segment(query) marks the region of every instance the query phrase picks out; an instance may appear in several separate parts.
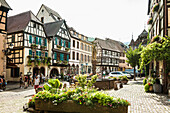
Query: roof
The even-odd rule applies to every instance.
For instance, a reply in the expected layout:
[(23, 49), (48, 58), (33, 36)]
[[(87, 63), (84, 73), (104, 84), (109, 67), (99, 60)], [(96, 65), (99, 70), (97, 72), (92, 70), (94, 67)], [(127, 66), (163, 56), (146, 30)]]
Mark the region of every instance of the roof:
[(31, 11), (26, 11), (28, 12), (24, 12), (16, 15), (14, 16), (12, 16), (7, 18), (7, 33), (11, 33), (19, 31), (24, 31), (28, 24), (31, 20), (36, 22), (42, 24), (38, 19)]
[(11, 8), (5, 0), (0, 0), (0, 6), (2, 6), (8, 9), (13, 10)]
[(147, 37), (148, 35), (148, 33), (144, 28), (143, 32), (137, 37)]
[(53, 36), (57, 33), (64, 22), (64, 20), (60, 20), (62, 21), (53, 22), (44, 24), (45, 31), (48, 37)]
[(119, 42), (108, 38), (106, 38), (106, 40), (101, 39), (97, 38), (96, 38), (94, 42), (96, 42), (104, 49), (106, 49), (114, 51), (123, 52), (124, 51)]
[(129, 45), (130, 46), (134, 44), (134, 42), (133, 37)]
[(43, 4), (41, 5), (44, 6), (48, 13), (60, 18), (61, 19), (63, 18), (55, 11)]

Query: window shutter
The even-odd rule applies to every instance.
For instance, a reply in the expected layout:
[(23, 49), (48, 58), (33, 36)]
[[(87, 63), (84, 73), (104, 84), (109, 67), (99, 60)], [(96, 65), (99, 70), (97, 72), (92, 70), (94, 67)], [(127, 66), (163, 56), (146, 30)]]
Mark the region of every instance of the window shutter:
[(67, 61), (69, 61), (69, 55), (67, 55)]
[(37, 50), (36, 53), (37, 57), (39, 54), (39, 52)]
[(45, 57), (48, 57), (48, 53), (46, 51), (45, 53)]
[(68, 42), (68, 48), (70, 48), (70, 42)]
[(64, 46), (65, 48), (65, 43), (66, 41), (64, 39)]
[(45, 39), (45, 46), (47, 46), (47, 39)]
[(39, 51), (39, 56), (41, 56), (41, 51)]
[(57, 54), (58, 53), (54, 52), (54, 60), (58, 59), (57, 58)]
[(29, 53), (29, 55), (32, 55), (32, 50), (30, 48)]
[(65, 55), (61, 53), (60, 56), (60, 60), (63, 61), (64, 56)]
[(36, 43), (38, 46), (38, 37), (36, 37)]
[(32, 35), (29, 35), (29, 43), (32, 43)]
[(61, 47), (62, 45), (62, 38), (61, 40)]
[(57, 46), (57, 37), (55, 37), (55, 43)]
[(39, 45), (41, 45), (41, 38), (39, 38)]

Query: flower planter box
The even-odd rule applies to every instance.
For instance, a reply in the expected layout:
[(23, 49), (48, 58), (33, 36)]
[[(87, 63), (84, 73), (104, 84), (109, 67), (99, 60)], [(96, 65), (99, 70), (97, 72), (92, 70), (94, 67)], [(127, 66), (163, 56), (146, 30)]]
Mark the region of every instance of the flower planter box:
[(123, 84), (127, 84), (128, 82), (128, 80), (123, 80), (121, 81)]
[(49, 101), (47, 102), (46, 100), (46, 102), (42, 100), (36, 100), (35, 103), (35, 110), (37, 110), (47, 113), (55, 112), (56, 113), (127, 113), (128, 111), (128, 106), (119, 106), (115, 108), (108, 107), (104, 107), (97, 104), (93, 106), (80, 105), (71, 100), (68, 100), (61, 103), (54, 105), (56, 104), (51, 104), (53, 103)]
[(103, 79), (99, 79), (95, 81), (97, 82), (93, 84), (95, 85), (94, 86), (97, 88), (105, 90), (106, 89), (110, 89), (114, 88), (114, 80), (109, 79), (105, 79), (101, 80)]

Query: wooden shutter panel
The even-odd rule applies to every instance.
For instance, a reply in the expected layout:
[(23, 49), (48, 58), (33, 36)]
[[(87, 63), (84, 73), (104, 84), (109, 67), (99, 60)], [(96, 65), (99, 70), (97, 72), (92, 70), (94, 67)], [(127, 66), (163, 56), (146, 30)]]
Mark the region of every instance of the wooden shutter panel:
[(29, 53), (29, 55), (32, 55), (32, 50), (30, 48)]
[(37, 50), (36, 53), (37, 57), (39, 54), (39, 52)]
[(58, 53), (54, 52), (54, 60), (58, 59), (57, 58), (57, 54)]
[(36, 37), (36, 43), (38, 46), (38, 37)]
[(66, 44), (65, 43), (66, 41), (64, 39), (64, 48)]
[(45, 39), (45, 46), (47, 46), (47, 39)]
[(41, 45), (41, 38), (39, 38), (39, 45)]
[(55, 37), (55, 43), (57, 46), (57, 37)]
[(32, 35), (29, 35), (29, 43), (32, 43)]
[(39, 56), (41, 56), (41, 51), (39, 51)]
[(62, 38), (61, 40), (61, 47), (62, 45)]
[(70, 42), (68, 42), (68, 48), (70, 48)]
[(48, 57), (48, 53), (46, 51), (45, 53), (45, 57)]
[(69, 55), (67, 55), (67, 61), (69, 61)]

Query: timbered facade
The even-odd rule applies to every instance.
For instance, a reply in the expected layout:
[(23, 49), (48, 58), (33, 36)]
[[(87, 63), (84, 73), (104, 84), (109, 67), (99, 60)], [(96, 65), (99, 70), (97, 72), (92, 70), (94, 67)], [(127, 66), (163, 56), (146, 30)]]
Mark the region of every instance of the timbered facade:
[[(65, 20), (60, 20), (62, 21), (53, 22), (44, 24), (45, 29), (47, 36), (49, 39), (49, 45), (50, 54), (52, 58), (52, 64), (50, 66), (51, 69), (50, 76), (58, 76), (59, 73), (66, 73), (63, 71), (66, 71), (66, 67), (67, 67), (69, 62), (70, 48), (70, 34), (66, 24)], [(55, 70), (57, 71), (52, 71)]]
[(106, 40), (101, 40), (103, 39), (96, 38), (94, 42), (95, 43), (96, 43), (97, 56), (96, 61), (97, 59), (96, 64), (96, 71), (97, 73), (101, 73), (102, 75), (103, 71), (104, 71), (108, 73), (112, 71), (116, 71), (120, 70), (119, 63), (121, 55), (123, 55), (123, 49), (119, 43), (119, 42), (112, 40), (107, 38)]
[[(170, 0), (149, 0), (148, 3), (148, 12), (149, 18), (148, 23), (149, 33), (151, 40), (153, 40), (155, 36), (159, 35), (160, 36), (164, 37), (166, 36), (170, 36)], [(160, 81), (163, 86), (163, 92), (166, 93), (168, 92), (168, 74), (166, 74), (165, 67), (164, 67), (166, 63), (162, 61), (152, 61), (149, 66), (149, 75), (151, 75), (151, 72), (154, 71), (156, 72), (157, 77), (161, 78), (160, 79)]]
[(0, 59), (1, 57), (0, 61), (0, 65), (1, 63), (0, 68), (0, 76), (3, 76), (6, 80), (6, 58), (5, 54), (6, 46), (6, 40), (7, 24), (7, 19), (8, 11), (12, 9), (11, 8), (7, 3), (5, 0), (0, 0)]
[(48, 56), (48, 40), (44, 31), (43, 25), (34, 14), (30, 11), (28, 11), (8, 18), (7, 41), (7, 45), (11, 43), (14, 45), (13, 49), (11, 50), (11, 54), (9, 55), (7, 55), (7, 66), (8, 80), (11, 81), (15, 81), (19, 80), (18, 78), (21, 72), (24, 74), (22, 75), (27, 75), (31, 72), (33, 75), (42, 73), (43, 75), (47, 75), (47, 70), (48, 66), (46, 66), (50, 63), (50, 59)]

